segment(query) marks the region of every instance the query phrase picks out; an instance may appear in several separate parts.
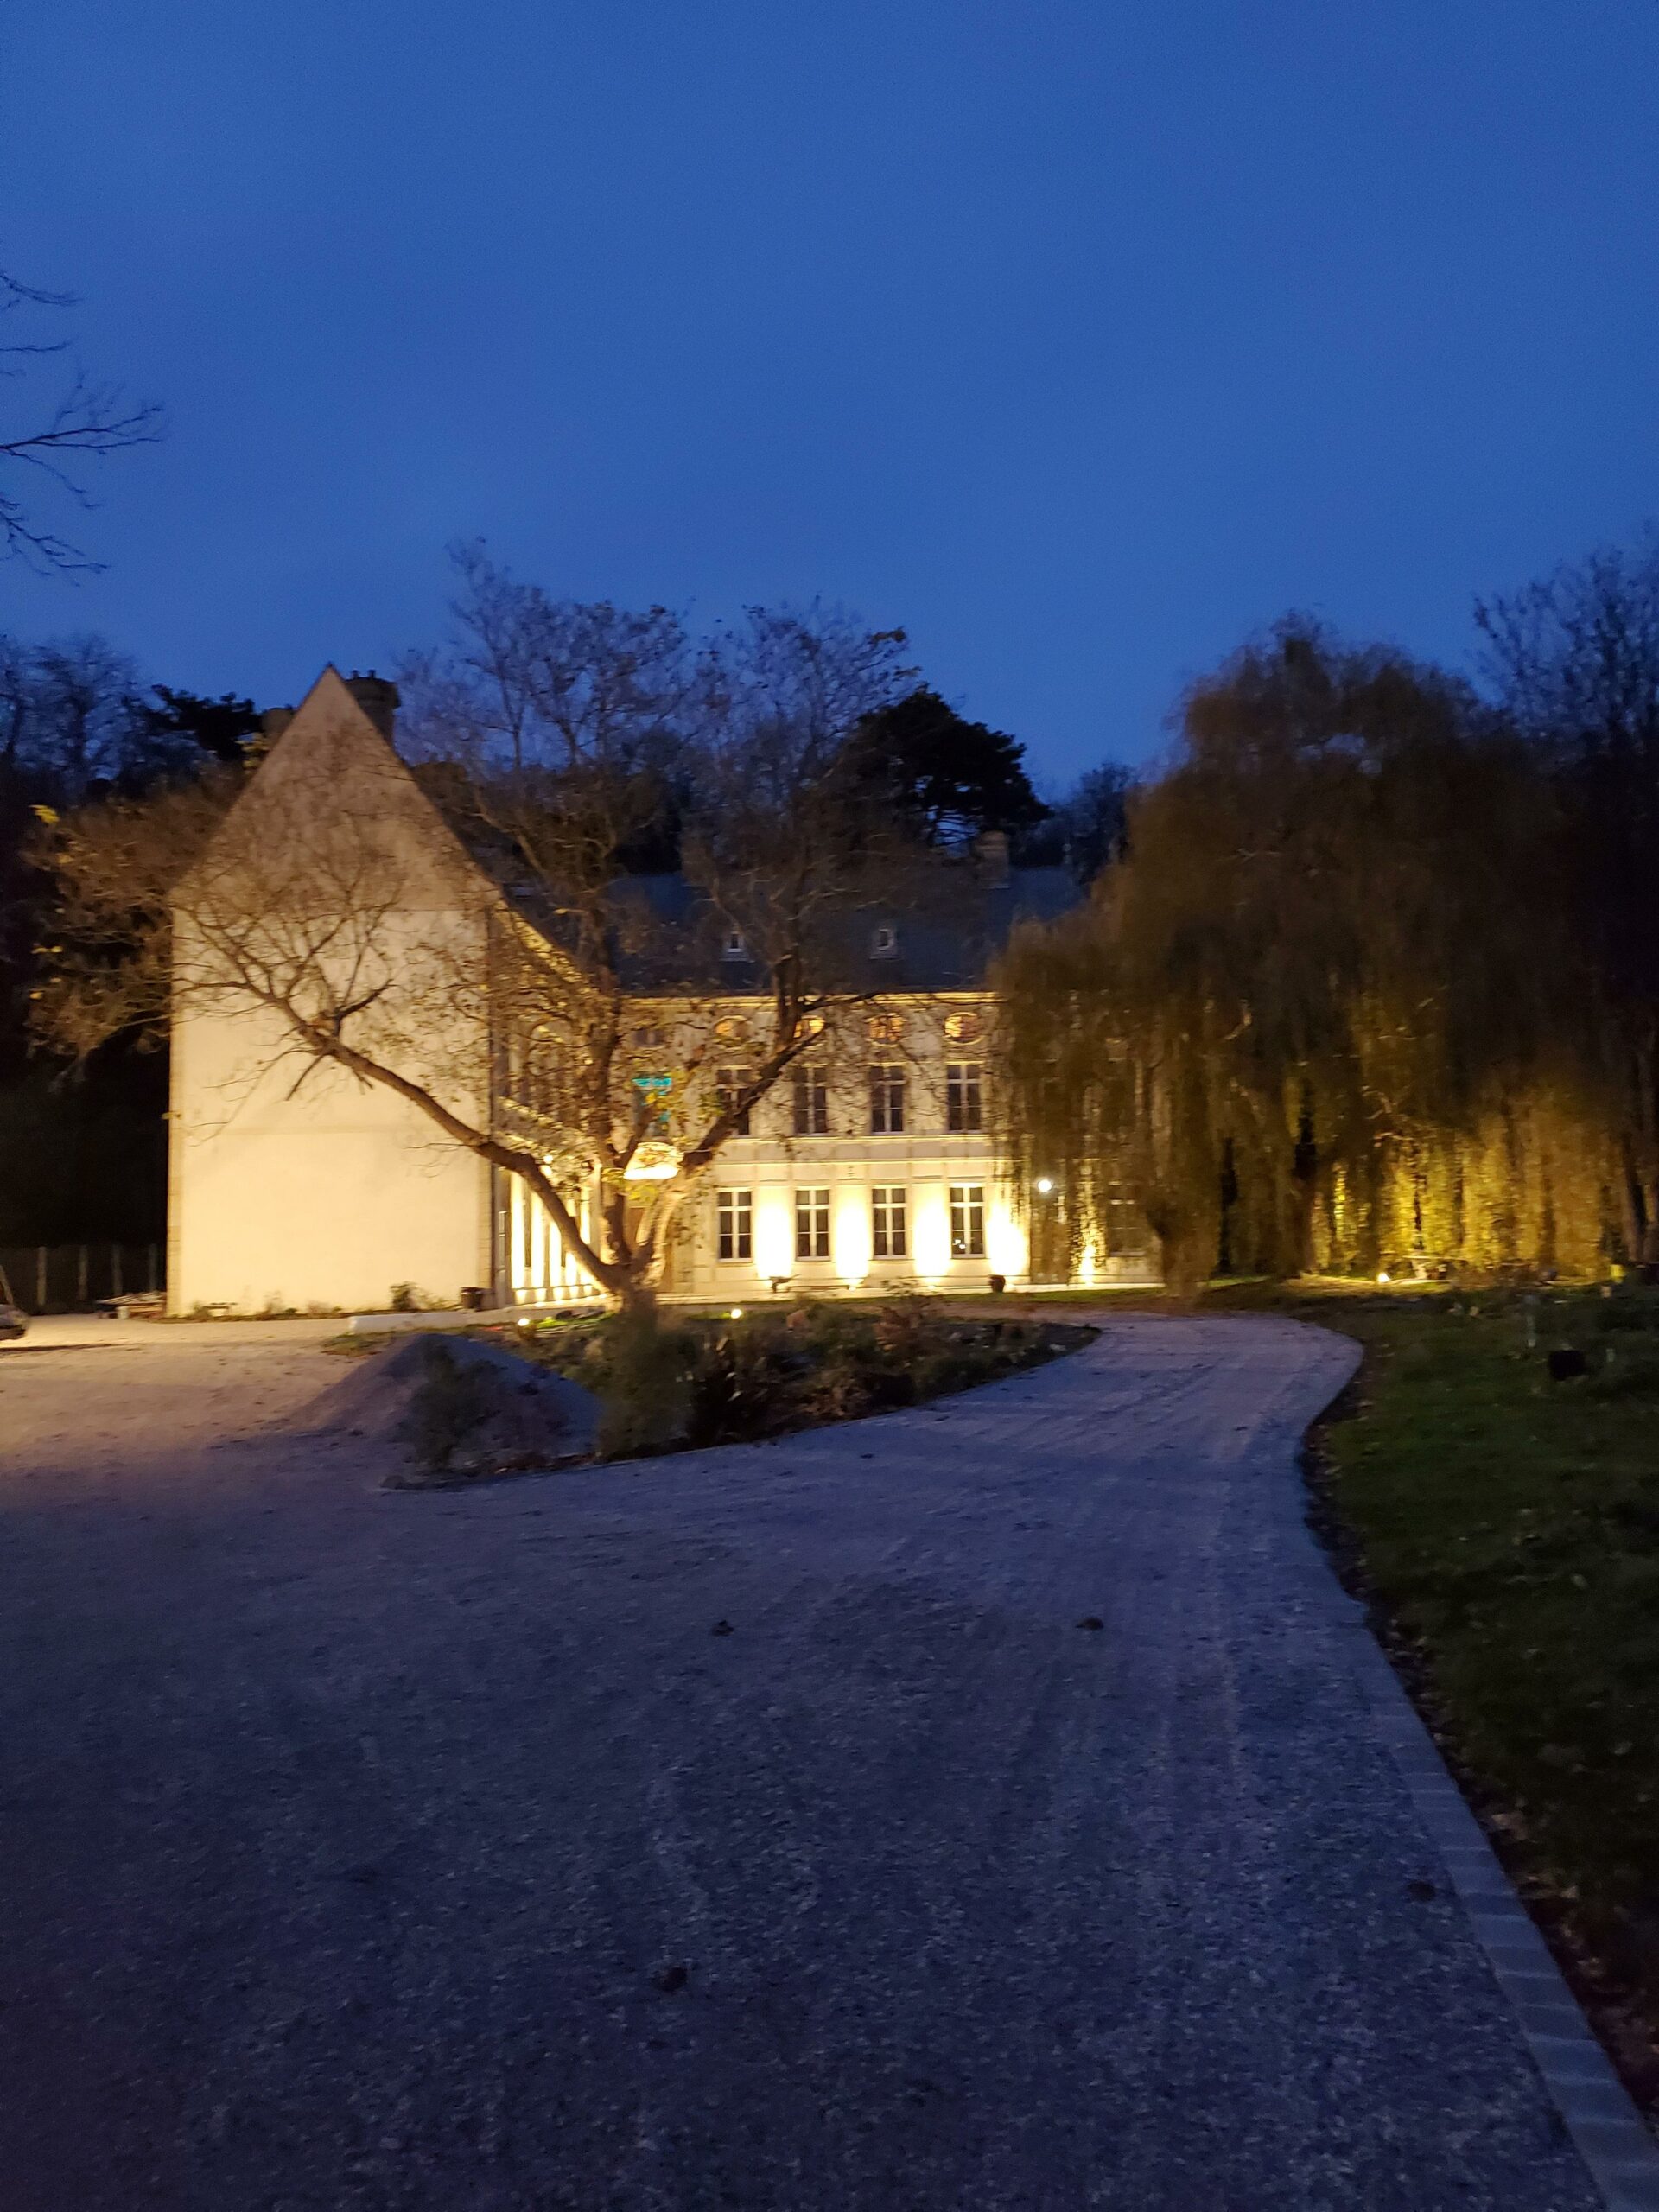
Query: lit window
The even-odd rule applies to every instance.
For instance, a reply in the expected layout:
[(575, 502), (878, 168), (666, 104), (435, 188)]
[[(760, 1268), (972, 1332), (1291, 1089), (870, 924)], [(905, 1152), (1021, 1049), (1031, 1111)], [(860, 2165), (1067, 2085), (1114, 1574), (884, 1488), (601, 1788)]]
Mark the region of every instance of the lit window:
[(828, 1135), (829, 1128), (827, 1075), (822, 1068), (797, 1066), (793, 1077), (793, 1133), (797, 1135)]
[(746, 961), (750, 957), (746, 938), (741, 929), (730, 928), (725, 932), (722, 942), (721, 957), (724, 961), (732, 962)]
[(952, 1257), (980, 1257), (985, 1255), (983, 1185), (966, 1184), (949, 1186), (951, 1247)]
[(715, 1034), (722, 1042), (740, 1043), (747, 1039), (749, 1025), (746, 1017), (738, 1015), (722, 1018), (715, 1024)]
[(982, 1067), (979, 1063), (947, 1063), (946, 1074), (947, 1129), (952, 1133), (975, 1133), (982, 1130)]
[(953, 1041), (969, 1042), (978, 1038), (982, 1029), (982, 1016), (973, 1009), (958, 1009), (947, 1016), (944, 1025), (946, 1036)]
[[(717, 1113), (724, 1115), (731, 1109), (750, 1079), (747, 1071), (738, 1067), (721, 1067), (715, 1071), (715, 1103)], [(741, 1137), (750, 1135), (750, 1112), (747, 1106), (736, 1116), (732, 1133)]]
[(904, 1132), (906, 1073), (903, 1065), (881, 1064), (871, 1065), (868, 1071), (869, 1103), (869, 1128), (872, 1134), (899, 1134)]
[(875, 1259), (902, 1258), (907, 1255), (906, 1191), (901, 1186), (874, 1186), (872, 1190), (872, 1251)]
[(898, 949), (898, 935), (895, 926), (890, 924), (880, 924), (875, 926), (871, 934), (870, 947), (871, 957), (876, 958), (890, 958), (896, 955)]
[(796, 1258), (800, 1259), (828, 1259), (830, 1252), (830, 1192), (827, 1187), (798, 1189), (796, 1195)]
[(748, 1189), (721, 1189), (717, 1194), (717, 1257), (721, 1261), (747, 1261), (753, 1258), (753, 1215), (752, 1192)]
[(902, 1014), (888, 1013), (873, 1014), (867, 1019), (867, 1033), (871, 1041), (880, 1043), (899, 1043), (905, 1033), (905, 1021)]

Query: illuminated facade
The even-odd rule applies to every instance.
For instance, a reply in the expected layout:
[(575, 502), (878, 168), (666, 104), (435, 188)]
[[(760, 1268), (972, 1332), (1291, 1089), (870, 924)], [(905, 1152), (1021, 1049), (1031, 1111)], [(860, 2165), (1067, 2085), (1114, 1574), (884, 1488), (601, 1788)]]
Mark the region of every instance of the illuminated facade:
[[(726, 1142), (677, 1211), (661, 1287), (666, 1298), (737, 1305), (767, 1298), (1154, 1278), (1144, 1232), (1128, 1220), (1113, 1251), (1080, 1250), (1066, 1234), (1065, 1194), (1043, 1178), (1031, 1192), (1014, 1190), (994, 1144), (990, 1000), (985, 966), (1020, 919), (1052, 918), (1078, 895), (1061, 870), (1010, 868), (1004, 842), (988, 838), (964, 868), (963, 910), (950, 927), (899, 915), (860, 918), (865, 982)], [(444, 1305), (469, 1287), (492, 1306), (563, 1306), (598, 1299), (597, 1289), (524, 1183), (440, 1134), (416, 1105), (322, 1065), (296, 1084), (279, 1034), (257, 1014), (223, 1014), (182, 1010), (174, 1027), (168, 1275), (171, 1309), (383, 1308), (400, 1282)], [(661, 1134), (639, 1147), (628, 1173), (636, 1179), (674, 1176), (678, 1152), (746, 1083), (770, 1029), (770, 1000), (734, 932), (709, 988), (684, 1001), (642, 995), (633, 1044), (656, 1071), (636, 1077), (661, 1114)], [(329, 670), (276, 741), (259, 779), (338, 777), (346, 738), (346, 773), (372, 780), (372, 801), (414, 842), (410, 880), (428, 887), (409, 915), (412, 942), (467, 908), (454, 870), (474, 871), (391, 750), (370, 685), (348, 684)], [(640, 879), (673, 929), (693, 896), (680, 878)], [(569, 1193), (586, 1236), (596, 1231), (600, 1192), (594, 1179)], [(513, 1122), (513, 1099), (457, 1101), (472, 1118)]]

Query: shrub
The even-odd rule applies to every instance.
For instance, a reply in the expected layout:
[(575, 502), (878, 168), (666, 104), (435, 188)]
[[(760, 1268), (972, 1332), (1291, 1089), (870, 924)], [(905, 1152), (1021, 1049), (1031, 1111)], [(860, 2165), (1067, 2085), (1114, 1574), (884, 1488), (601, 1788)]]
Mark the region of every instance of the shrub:
[(995, 1376), (1003, 1367), (988, 1347), (965, 1343), (946, 1345), (923, 1357), (915, 1372), (916, 1392), (918, 1397), (930, 1397), (973, 1387)]
[(596, 1339), (603, 1349), (591, 1363), (602, 1407), (597, 1440), (601, 1458), (623, 1458), (665, 1450), (684, 1440), (690, 1407), (689, 1374), (695, 1355), (695, 1341), (683, 1332), (664, 1329), (653, 1312), (634, 1312), (613, 1315)]
[(764, 1323), (722, 1332), (700, 1344), (690, 1376), (688, 1440), (697, 1445), (709, 1445), (771, 1433), (789, 1424), (801, 1375), (807, 1363), (783, 1332)]

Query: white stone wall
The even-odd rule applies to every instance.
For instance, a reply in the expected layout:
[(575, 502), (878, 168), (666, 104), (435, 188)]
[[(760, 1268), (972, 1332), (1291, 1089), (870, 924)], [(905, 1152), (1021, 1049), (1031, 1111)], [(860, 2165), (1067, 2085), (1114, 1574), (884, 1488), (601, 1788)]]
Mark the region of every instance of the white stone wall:
[[(284, 948), (315, 945), (315, 959), (349, 995), (373, 992), (347, 1035), (480, 1124), (488, 1071), (475, 988), (485, 942), (481, 878), (332, 669), (318, 683), (252, 781), (203, 865), (204, 891), (184, 885), (175, 919), (168, 1281), (169, 1309), (385, 1308), (400, 1282), (448, 1304), (464, 1286), (491, 1284), (491, 1179), (486, 1166), (411, 1102), (295, 1050), (294, 1033), (280, 1015), (250, 1001), (226, 944), (255, 976), (279, 971)], [(278, 903), (248, 934), (235, 887), (274, 885)], [(359, 901), (327, 870), (360, 861)], [(305, 863), (314, 849), (326, 856), (313, 906)], [(346, 913), (365, 917), (353, 927), (335, 927)]]
[(175, 1027), (173, 1043), (169, 1308), (177, 1314), (221, 1305), (240, 1313), (312, 1303), (347, 1310), (385, 1310), (393, 1285), (406, 1282), (448, 1304), (463, 1286), (490, 1282), (489, 1172), (474, 1154), (443, 1136), (423, 1114), (380, 1086), (366, 1090), (336, 1069), (315, 1067), (296, 1094), (296, 1062), (272, 1058), (283, 1041), (268, 1020), (245, 1015), (236, 1020), (188, 1019)]

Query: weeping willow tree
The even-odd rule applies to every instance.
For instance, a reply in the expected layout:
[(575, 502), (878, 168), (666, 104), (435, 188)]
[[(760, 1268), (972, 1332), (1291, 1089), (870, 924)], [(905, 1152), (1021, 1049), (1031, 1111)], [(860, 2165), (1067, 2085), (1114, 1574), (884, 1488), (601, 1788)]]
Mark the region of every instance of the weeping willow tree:
[(1138, 1205), (1158, 1240), (1167, 1280), (1189, 1284), (1221, 1266), (1280, 1274), (1464, 1262), (1588, 1268), (1602, 1249), (1618, 1166), (1586, 1091), (1573, 1012), (1578, 957), (1562, 893), (1560, 794), (1535, 749), (1455, 680), (1389, 650), (1347, 647), (1308, 622), (1289, 620), (1187, 695), (1173, 760), (1132, 803), (1128, 857), (1097, 884), (1091, 903), (1055, 928), (1018, 937), (1000, 971), (1003, 1133), (1022, 1188), (1049, 1180), (1064, 1192), (1071, 1255), (1109, 1255), (1125, 1200)]

